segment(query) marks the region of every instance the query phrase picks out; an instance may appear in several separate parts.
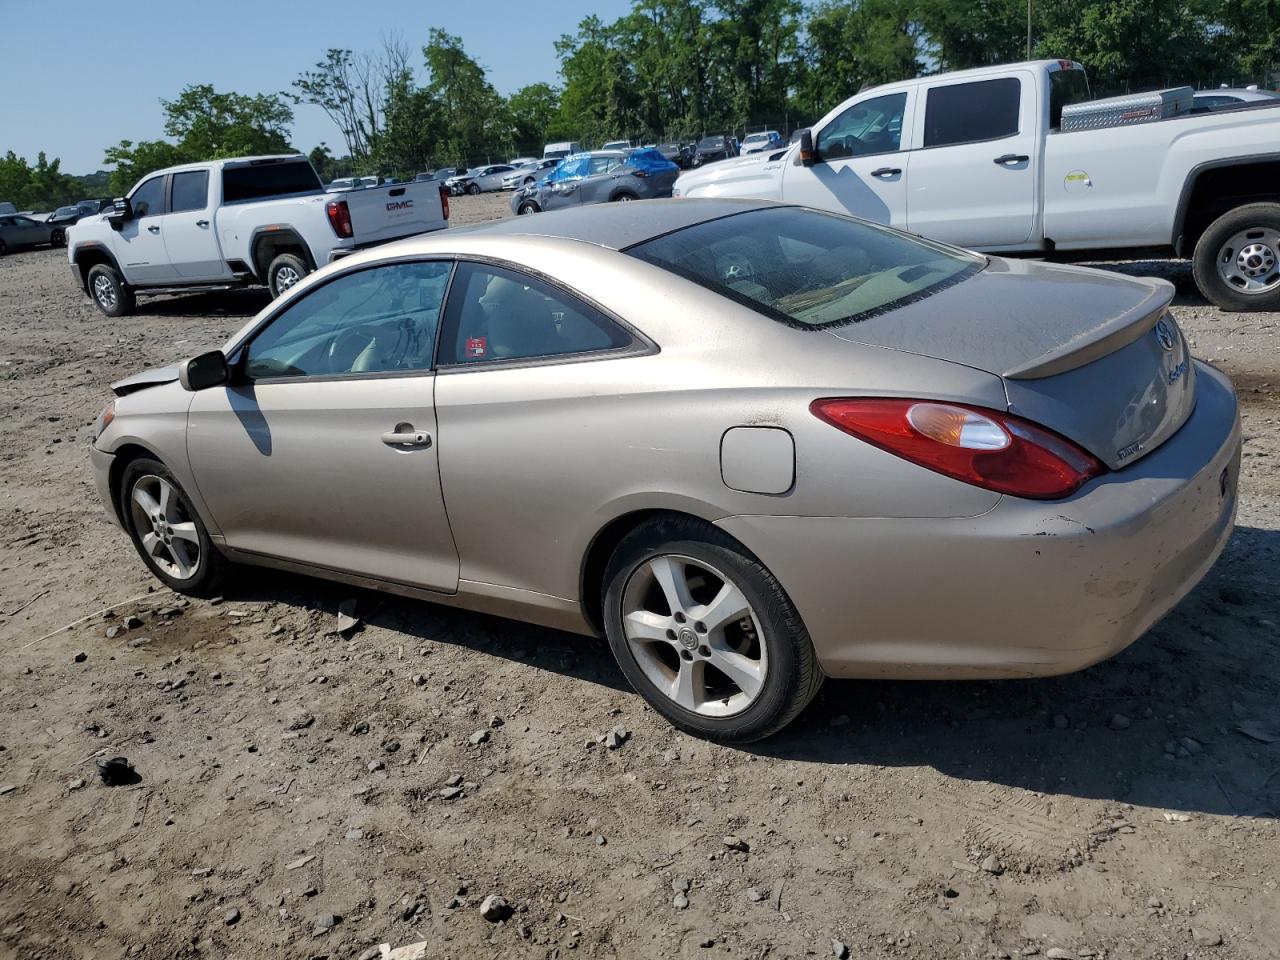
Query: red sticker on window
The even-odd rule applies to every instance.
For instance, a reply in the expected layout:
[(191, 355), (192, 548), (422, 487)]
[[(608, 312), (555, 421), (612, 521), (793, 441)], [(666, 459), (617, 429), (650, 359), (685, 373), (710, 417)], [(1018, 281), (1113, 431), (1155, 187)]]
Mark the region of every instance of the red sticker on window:
[(487, 349), (487, 337), (471, 337), (467, 339), (465, 347), (465, 355), (468, 357), (482, 357), (486, 355)]

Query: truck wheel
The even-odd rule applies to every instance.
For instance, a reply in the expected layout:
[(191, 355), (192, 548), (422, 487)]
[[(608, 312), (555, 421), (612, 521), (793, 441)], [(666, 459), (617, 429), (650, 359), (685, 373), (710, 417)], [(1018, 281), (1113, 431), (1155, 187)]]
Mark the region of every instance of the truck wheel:
[(1219, 217), (1205, 231), (1196, 245), (1193, 256), (1193, 275), (1198, 287), (1208, 300), (1224, 310), (1243, 311), (1270, 311), (1280, 309), (1280, 204), (1264, 202), (1240, 206)]
[(295, 285), (309, 273), (310, 269), (302, 258), (295, 254), (283, 253), (274, 258), (269, 265), (267, 279), (270, 292), (273, 298), (277, 297)]
[(471, 195), (477, 195), (482, 192), (478, 184), (472, 183), (467, 185), (466, 192)]
[(110, 317), (121, 317), (134, 312), (136, 301), (133, 292), (123, 281), (119, 273), (112, 267), (106, 264), (97, 264), (90, 269), (87, 279), (88, 290), (95, 303), (104, 314)]

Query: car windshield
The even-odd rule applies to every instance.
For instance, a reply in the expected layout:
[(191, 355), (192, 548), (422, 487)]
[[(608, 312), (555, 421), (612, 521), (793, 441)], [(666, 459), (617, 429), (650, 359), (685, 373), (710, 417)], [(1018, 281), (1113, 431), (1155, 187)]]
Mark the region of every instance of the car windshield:
[(852, 322), (926, 295), (980, 271), (987, 261), (981, 256), (842, 216), (793, 207), (749, 211), (698, 224), (631, 247), (625, 252), (693, 281), (791, 326), (818, 328)]
[(766, 141), (770, 138), (768, 134), (760, 133), (753, 133), (744, 138), (744, 143), (762, 141)]
[(698, 147), (708, 149), (719, 148), (724, 145), (724, 137), (706, 137), (698, 143)]

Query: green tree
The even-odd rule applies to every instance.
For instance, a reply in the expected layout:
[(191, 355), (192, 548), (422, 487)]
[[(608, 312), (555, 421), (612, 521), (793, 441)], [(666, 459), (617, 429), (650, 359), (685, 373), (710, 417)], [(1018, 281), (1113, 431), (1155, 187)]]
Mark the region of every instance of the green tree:
[(920, 70), (918, 28), (913, 19), (909, 0), (857, 0), (853, 2), (833, 2), (827, 1), (811, 10), (807, 24), (804, 66), (796, 83), (795, 102), (800, 111), (815, 120), (853, 93), (865, 86), (891, 82), (915, 76)]
[(928, 52), (939, 70), (954, 70), (1019, 61), (1026, 58), (1026, 0), (973, 0), (959, 4), (953, 0), (916, 0), (916, 17), (928, 43)]
[(540, 155), (545, 144), (563, 135), (567, 138), (572, 134), (562, 132), (559, 124), (560, 94), (558, 89), (546, 83), (534, 83), (518, 89), (507, 99), (506, 110), (512, 125), (512, 137), (516, 152)]
[(0, 200), (14, 203), (20, 209), (33, 209), (45, 211), (76, 201), (84, 188), (79, 178), (72, 177), (61, 172), (59, 159), (48, 160), (44, 152), (39, 152), (35, 166), (9, 150), (0, 160)]
[(426, 91), (437, 101), (442, 113), (444, 135), (435, 154), (446, 163), (459, 164), (485, 160), (511, 147), (511, 135), (503, 101), (488, 80), (484, 68), (465, 52), (461, 38), (434, 27), (423, 52), (429, 76)]

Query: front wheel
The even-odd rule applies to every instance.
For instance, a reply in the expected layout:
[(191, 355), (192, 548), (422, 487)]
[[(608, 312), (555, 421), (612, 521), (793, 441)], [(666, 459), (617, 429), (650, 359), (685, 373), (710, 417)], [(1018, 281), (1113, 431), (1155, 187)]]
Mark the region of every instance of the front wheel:
[(627, 202), (639, 199), (634, 194), (627, 192), (621, 192), (613, 197), (614, 202)]
[(132, 312), (136, 305), (134, 294), (114, 268), (106, 264), (99, 264), (92, 267), (87, 276), (87, 286), (91, 296), (101, 312), (110, 317), (122, 317)]
[(482, 192), (480, 187), (476, 183), (467, 184), (466, 193), (470, 195), (477, 195)]
[(604, 605), (606, 633), (613, 652), (627, 678), (648, 703), (681, 730), (719, 742), (748, 742), (766, 737), (788, 724), (812, 699), (824, 679), (807, 631), (782, 586), (759, 561), (721, 531), (696, 521), (673, 518), (650, 521), (623, 539), (607, 566)]
[(310, 268), (300, 256), (290, 253), (282, 253), (273, 259), (268, 268), (268, 287), (273, 298), (277, 297), (291, 288), (304, 278), (310, 272)]
[(518, 209), (518, 215), (531, 215), (539, 212), (538, 206), (532, 202), (523, 202)]
[(194, 596), (211, 596), (219, 593), (227, 578), (229, 564), (212, 544), (206, 529), (179, 483), (161, 462), (147, 458), (138, 458), (124, 469), (118, 494), (126, 529), (137, 551), (153, 575), (174, 591)]
[(62, 247), (66, 245), (66, 237), (65, 230), (60, 228), (52, 231), (50, 237), (50, 247)]
[(1221, 216), (1208, 227), (1197, 242), (1192, 259), (1193, 275), (1198, 287), (1207, 299), (1222, 309), (1237, 311), (1271, 311), (1280, 309), (1280, 204), (1264, 202), (1238, 207)]

